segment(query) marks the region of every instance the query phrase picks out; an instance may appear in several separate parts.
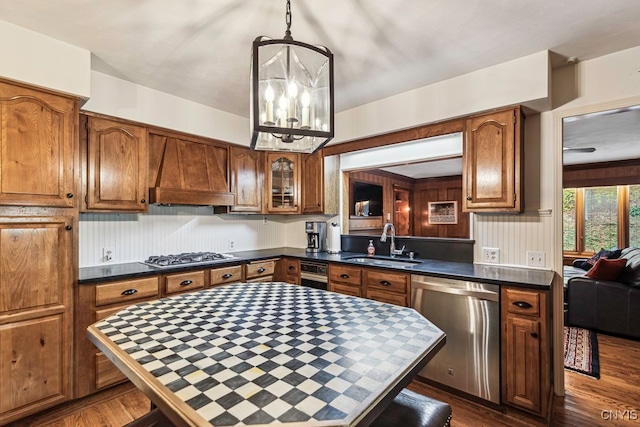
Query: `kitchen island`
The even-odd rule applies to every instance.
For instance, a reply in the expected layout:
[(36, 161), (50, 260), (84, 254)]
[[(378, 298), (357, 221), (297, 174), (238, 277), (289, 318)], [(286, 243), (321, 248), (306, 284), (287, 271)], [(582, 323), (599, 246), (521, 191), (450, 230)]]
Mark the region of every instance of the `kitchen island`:
[(176, 425), (203, 425), (230, 426), (251, 424), (323, 426), (327, 425), (368, 426), (444, 344), (445, 334), (413, 309), (325, 291), (276, 282), (272, 283), (239, 283), (133, 305), (88, 327), (89, 338)]

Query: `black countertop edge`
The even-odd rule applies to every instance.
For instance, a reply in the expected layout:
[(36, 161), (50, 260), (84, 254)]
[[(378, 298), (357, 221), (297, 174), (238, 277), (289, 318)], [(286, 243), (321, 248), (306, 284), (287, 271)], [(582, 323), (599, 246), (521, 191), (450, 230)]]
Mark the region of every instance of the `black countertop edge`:
[[(307, 253), (304, 249), (298, 248), (282, 247), (278, 248), (236, 252), (232, 253), (237, 257), (231, 260), (220, 261), (207, 264), (201, 264), (163, 268), (153, 267), (143, 263), (110, 264), (98, 266), (80, 268), (79, 275), (79, 285), (156, 275), (231, 266), (243, 263), (270, 259), (283, 256), (296, 258), (302, 260), (330, 262), (349, 264), (370, 268), (381, 268), (387, 270), (405, 271), (412, 274), (425, 275), (442, 278), (476, 281), (500, 285), (510, 285), (522, 287), (549, 289), (553, 281), (554, 274), (552, 271), (514, 267), (492, 266), (467, 263), (421, 259), (417, 259), (420, 263), (410, 267), (375, 266), (352, 261), (347, 258), (356, 257), (367, 257), (365, 253), (343, 252), (336, 254), (330, 254), (326, 252), (316, 253)], [(405, 256), (395, 260), (406, 260)]]

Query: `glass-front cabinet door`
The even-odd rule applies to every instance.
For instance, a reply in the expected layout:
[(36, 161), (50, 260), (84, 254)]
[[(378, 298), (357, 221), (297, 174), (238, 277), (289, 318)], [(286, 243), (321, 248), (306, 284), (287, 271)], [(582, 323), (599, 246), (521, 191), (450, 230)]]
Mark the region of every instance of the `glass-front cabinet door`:
[(299, 154), (287, 153), (269, 153), (267, 156), (267, 174), (268, 180), (267, 192), (269, 192), (268, 201), (268, 211), (271, 213), (298, 213), (300, 210), (299, 206), (300, 176)]

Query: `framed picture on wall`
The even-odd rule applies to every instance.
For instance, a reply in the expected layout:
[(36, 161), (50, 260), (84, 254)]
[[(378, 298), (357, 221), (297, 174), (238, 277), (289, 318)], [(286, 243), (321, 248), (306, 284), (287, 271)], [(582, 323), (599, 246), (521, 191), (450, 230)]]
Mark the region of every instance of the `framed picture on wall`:
[(442, 201), (440, 202), (428, 202), (428, 224), (458, 224), (457, 205), (457, 201)]

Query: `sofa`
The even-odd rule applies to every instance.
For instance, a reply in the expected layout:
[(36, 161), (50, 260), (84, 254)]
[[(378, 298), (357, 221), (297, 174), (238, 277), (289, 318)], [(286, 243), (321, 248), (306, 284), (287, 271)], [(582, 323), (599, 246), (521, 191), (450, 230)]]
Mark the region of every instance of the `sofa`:
[(565, 322), (570, 326), (580, 327), (640, 340), (640, 248), (630, 247), (622, 250), (619, 257), (626, 260), (616, 280), (588, 277), (585, 270), (580, 271), (577, 265), (585, 260), (576, 260), (573, 265), (565, 269), (566, 294), (565, 299), (567, 310)]

